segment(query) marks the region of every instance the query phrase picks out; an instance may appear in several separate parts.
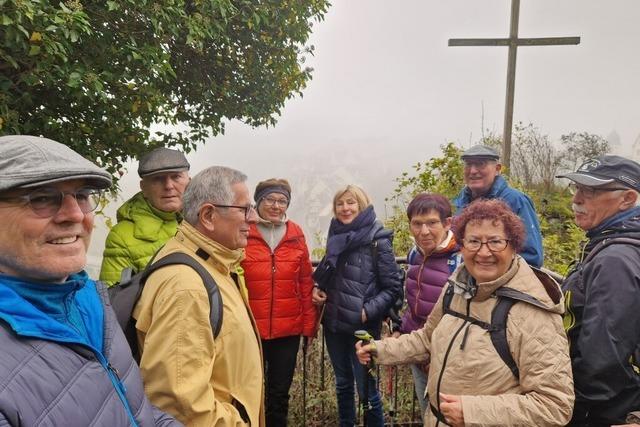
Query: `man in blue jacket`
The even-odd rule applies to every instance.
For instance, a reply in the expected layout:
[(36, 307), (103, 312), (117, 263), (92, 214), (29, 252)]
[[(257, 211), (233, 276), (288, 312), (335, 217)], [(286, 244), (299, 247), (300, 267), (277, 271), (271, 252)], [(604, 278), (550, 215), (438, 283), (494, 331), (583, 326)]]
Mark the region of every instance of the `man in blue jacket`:
[(475, 199), (482, 198), (492, 199), (496, 198), (505, 201), (510, 207), (522, 220), (526, 229), (527, 237), (521, 255), (531, 266), (541, 267), (543, 263), (543, 253), (542, 240), (539, 223), (533, 202), (527, 195), (509, 186), (505, 179), (500, 175), (501, 167), (498, 154), (493, 148), (482, 145), (476, 145), (465, 151), (461, 157), (464, 163), (464, 178), (465, 186), (453, 201), (457, 214)]
[(572, 206), (576, 224), (586, 232), (588, 240), (578, 261), (563, 282), (566, 307), (564, 321), (569, 340), (576, 399), (571, 426), (596, 427), (624, 424), (627, 414), (640, 408), (640, 213), (638, 193), (640, 189), (640, 164), (619, 156), (607, 155), (586, 161), (576, 172), (558, 176), (571, 179), (570, 189), (573, 193)]
[(94, 211), (99, 204), (102, 191), (111, 185), (110, 175), (69, 148), (52, 140), (33, 136), (3, 136), (0, 142), (0, 425), (19, 426), (49, 425), (54, 426), (170, 426), (182, 425), (152, 406), (145, 396), (140, 374), (108, 301), (105, 287), (91, 280), (83, 270), (93, 225)]

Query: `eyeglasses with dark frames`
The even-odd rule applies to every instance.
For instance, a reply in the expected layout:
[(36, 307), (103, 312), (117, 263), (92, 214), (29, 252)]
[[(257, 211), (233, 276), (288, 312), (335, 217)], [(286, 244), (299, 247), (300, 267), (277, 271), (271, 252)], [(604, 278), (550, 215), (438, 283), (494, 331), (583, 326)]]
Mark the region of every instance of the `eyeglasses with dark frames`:
[(579, 192), (587, 199), (591, 199), (595, 197), (598, 192), (603, 192), (624, 191), (629, 190), (629, 188), (621, 187), (604, 188), (587, 186), (580, 185), (573, 182), (568, 185), (567, 189), (571, 195), (575, 195)]
[(210, 203), (214, 206), (221, 208), (235, 208), (244, 210), (245, 221), (246, 220), (248, 220), (250, 216), (251, 212), (256, 212), (256, 206), (253, 204), (243, 206), (237, 205), (227, 205), (214, 203)]
[(89, 213), (95, 210), (102, 199), (103, 190), (92, 188), (83, 188), (73, 191), (62, 191), (56, 188), (50, 187), (43, 187), (34, 190), (26, 194), (11, 196), (0, 196), (0, 201), (9, 202), (16, 202), (28, 205), (36, 215), (42, 218), (52, 217), (57, 214), (61, 207), (65, 196), (69, 195), (73, 197), (83, 213)]
[(508, 239), (491, 239), (486, 241), (482, 241), (478, 239), (463, 239), (463, 247), (468, 250), (476, 252), (481, 249), (482, 245), (486, 245), (490, 252), (500, 252), (506, 249), (510, 240)]

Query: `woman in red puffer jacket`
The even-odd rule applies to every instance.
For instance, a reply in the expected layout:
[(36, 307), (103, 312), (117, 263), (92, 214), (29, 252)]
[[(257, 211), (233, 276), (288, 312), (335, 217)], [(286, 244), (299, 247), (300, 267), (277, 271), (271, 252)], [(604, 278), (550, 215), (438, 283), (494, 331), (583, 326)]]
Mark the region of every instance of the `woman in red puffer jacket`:
[(285, 179), (269, 179), (258, 184), (254, 194), (260, 221), (251, 225), (245, 259), (242, 264), (244, 270), (250, 305), (262, 339), (262, 347), (265, 367), (266, 427), (286, 426), (288, 409), (289, 391), (292, 382), (301, 335), (308, 346), (316, 333), (316, 310), (311, 300), (313, 285), (312, 268), (304, 235), (300, 227), (285, 216), (290, 202), (291, 188)]

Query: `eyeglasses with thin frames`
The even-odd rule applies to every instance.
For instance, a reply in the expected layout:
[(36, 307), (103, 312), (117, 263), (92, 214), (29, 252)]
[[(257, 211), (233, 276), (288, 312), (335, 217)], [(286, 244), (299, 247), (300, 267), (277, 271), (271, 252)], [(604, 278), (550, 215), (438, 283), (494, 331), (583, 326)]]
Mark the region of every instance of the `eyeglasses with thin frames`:
[(248, 220), (251, 214), (251, 212), (256, 212), (256, 206), (253, 204), (248, 205), (244, 206), (236, 205), (226, 205), (222, 204), (210, 203), (214, 206), (221, 208), (235, 208), (244, 210), (245, 221), (246, 220)]
[(595, 197), (598, 192), (603, 192), (624, 191), (629, 190), (629, 188), (619, 187), (605, 188), (586, 186), (576, 184), (572, 182), (568, 185), (567, 189), (571, 195), (575, 195), (579, 192), (587, 199), (591, 199)]
[(486, 241), (482, 241), (478, 239), (463, 239), (463, 247), (468, 250), (476, 252), (480, 250), (483, 245), (486, 245), (490, 252), (500, 252), (506, 249), (510, 240), (508, 239), (491, 239)]
[(442, 223), (440, 220), (432, 220), (424, 222), (422, 222), (415, 220), (410, 220), (410, 228), (417, 231), (420, 230), (425, 226), (430, 230), (435, 230), (441, 227)]
[(102, 190), (91, 188), (83, 188), (73, 191), (62, 191), (53, 187), (42, 187), (34, 190), (27, 194), (11, 196), (0, 197), (0, 201), (9, 202), (16, 202), (28, 205), (36, 215), (42, 218), (48, 218), (56, 215), (61, 208), (65, 195), (71, 195), (75, 199), (81, 211), (86, 214), (95, 210), (102, 199)]
[(267, 207), (271, 207), (276, 206), (281, 208), (285, 208), (289, 205), (289, 200), (285, 198), (286, 199), (275, 199), (268, 197), (266, 197), (262, 199), (265, 204)]

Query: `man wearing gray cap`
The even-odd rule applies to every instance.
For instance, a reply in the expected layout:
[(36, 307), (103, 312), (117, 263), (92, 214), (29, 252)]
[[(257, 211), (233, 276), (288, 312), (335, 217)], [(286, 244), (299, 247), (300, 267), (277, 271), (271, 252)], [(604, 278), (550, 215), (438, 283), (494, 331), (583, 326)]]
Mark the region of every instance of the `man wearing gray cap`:
[(619, 156), (608, 155), (585, 161), (576, 172), (558, 176), (572, 181), (569, 187), (573, 194), (572, 205), (576, 224), (585, 231), (588, 239), (579, 258), (563, 283), (566, 306), (564, 323), (569, 339), (576, 399), (571, 426), (591, 427), (623, 424), (628, 413), (640, 409), (640, 211), (638, 193), (640, 189), (640, 164)]
[(147, 153), (139, 162), (138, 173), (141, 179), (140, 184), (141, 191), (123, 204), (117, 211), (117, 223), (107, 236), (100, 275), (100, 279), (110, 285), (119, 281), (122, 270), (130, 266), (137, 272), (142, 270), (156, 251), (170, 238), (174, 236), (181, 218), (182, 197), (189, 180), (188, 170), (190, 166), (184, 154), (179, 151), (162, 147)]
[(543, 263), (543, 253), (542, 240), (539, 223), (533, 203), (527, 195), (509, 186), (505, 179), (500, 175), (501, 167), (497, 151), (490, 147), (482, 145), (475, 145), (464, 152), (461, 157), (464, 163), (464, 181), (466, 185), (453, 201), (457, 214), (474, 200), (480, 198), (492, 199), (496, 198), (505, 201), (510, 207), (523, 221), (527, 234), (526, 240), (520, 255), (532, 266), (541, 267)]
[(98, 205), (103, 190), (111, 185), (110, 175), (69, 148), (52, 140), (33, 136), (0, 136), (0, 385), (0, 425), (21, 426), (49, 425), (54, 426), (171, 426), (180, 424), (151, 405), (145, 396), (140, 373), (108, 302), (106, 287), (90, 279), (83, 270), (93, 225), (93, 211)]

